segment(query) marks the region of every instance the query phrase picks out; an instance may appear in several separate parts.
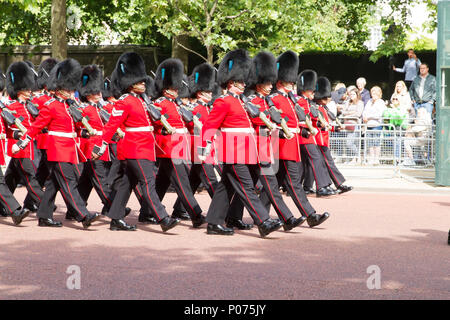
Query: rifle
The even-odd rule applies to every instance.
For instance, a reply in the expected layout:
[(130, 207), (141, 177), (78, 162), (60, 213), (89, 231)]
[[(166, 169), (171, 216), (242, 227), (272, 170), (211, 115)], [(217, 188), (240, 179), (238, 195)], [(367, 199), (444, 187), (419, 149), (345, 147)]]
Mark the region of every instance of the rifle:
[(143, 99), (147, 109), (147, 111), (150, 115), (154, 121), (161, 121), (162, 124), (169, 134), (171, 134), (175, 133), (175, 128), (172, 127), (168, 121), (167, 122), (168, 116), (166, 115), (161, 115), (161, 113), (158, 109), (150, 100), (146, 93), (141, 93), (141, 98)]
[(90, 136), (93, 136), (97, 134), (97, 130), (93, 129), (91, 125), (89, 123), (89, 118), (82, 115), (82, 113), (78, 108), (80, 107), (76, 101), (71, 99), (67, 99), (66, 101), (69, 106), (68, 110), (74, 121), (77, 123), (81, 122), (86, 130), (87, 130)]
[(283, 131), (287, 139), (290, 139), (294, 137), (294, 134), (290, 131), (288, 126), (287, 125), (288, 120), (289, 122), (289, 118), (287, 116), (283, 118), (281, 116), (282, 111), (279, 109), (277, 109), (270, 96), (267, 96), (266, 99), (265, 99), (269, 107), (268, 113), (269, 113), (273, 121), (277, 124), (279, 124)]
[[(100, 117), (104, 124), (105, 124), (109, 121), (110, 117), (110, 114), (104, 109), (104, 105), (105, 105), (104, 101), (100, 100), (97, 105), (98, 105), (99, 109), (99, 113)], [(119, 138), (123, 138), (125, 135), (125, 134), (119, 127), (116, 131), (117, 134)]]
[(265, 113), (260, 112), (259, 107), (253, 104), (248, 98), (248, 97), (241, 93), (240, 98), (244, 103), (244, 107), (247, 112), (250, 116), (252, 118), (254, 118), (259, 117), (264, 123), (270, 131), (274, 129), (276, 127), (275, 124), (270, 121)]
[[(305, 112), (303, 108), (298, 104), (298, 98), (295, 97), (292, 92), (289, 92), (288, 95), (291, 100), (294, 104), (295, 111), (298, 117), (300, 122), (305, 122), (306, 126), (307, 125), (308, 129), (313, 136), (317, 135), (318, 131), (315, 127), (313, 127), (311, 118), (309, 114), (305, 114)], [(317, 109), (312, 106), (311, 105), (310, 111), (313, 116), (316, 117), (318, 116), (318, 109)]]
[(35, 118), (39, 115), (39, 111), (38, 106), (29, 100), (27, 100), (25, 105), (27, 110), (33, 118)]
[(22, 123), (24, 119), (21, 115), (19, 118), (18, 118), (14, 116), (12, 111), (9, 109), (0, 101), (1, 116), (2, 116), (6, 123), (10, 126), (14, 124), (15, 124), (17, 128), (21, 131), (23, 135), (25, 135), (27, 131), (26, 127), (24, 127)]
[(193, 115), (194, 133), (194, 135), (199, 136), (202, 130), (203, 125), (202, 123), (199, 119), (201, 118), (201, 114), (199, 113), (195, 115)]
[(180, 98), (178, 96), (175, 100), (175, 102), (178, 106), (179, 107), (179, 111), (183, 119), (186, 123), (189, 123), (193, 121), (193, 115), (192, 111), (188, 110), (183, 104)]

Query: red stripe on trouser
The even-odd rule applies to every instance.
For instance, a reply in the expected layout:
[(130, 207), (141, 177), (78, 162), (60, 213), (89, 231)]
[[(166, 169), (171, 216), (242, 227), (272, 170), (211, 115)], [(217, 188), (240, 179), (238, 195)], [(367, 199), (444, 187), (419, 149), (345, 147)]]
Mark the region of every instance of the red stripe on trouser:
[(93, 161), (89, 161), (91, 167), (99, 186), (102, 193), (105, 199), (107, 200), (108, 204), (111, 204), (111, 201), (110, 200), (106, 195), (104, 191), (101, 183), (97, 175), (93, 165), (92, 162)]
[[(76, 203), (70, 191), (70, 188), (68, 183), (64, 174), (60, 163), (57, 164), (60, 166), (60, 170), (63, 177), (66, 183), (67, 187), (69, 193), (73, 203), (76, 208), (80, 214), (83, 218), (85, 217), (82, 213), (81, 211), (76, 204)], [(64, 197), (64, 189), (62, 188), (60, 188), (60, 190)]]
[(207, 173), (205, 169), (204, 168), (203, 164), (201, 164), (201, 166), (204, 172), (209, 184), (212, 191), (214, 194), (214, 189), (209, 178)]
[(306, 147), (305, 145), (305, 149), (308, 155), (311, 162), (311, 165), (313, 172), (316, 183), (316, 187), (318, 188), (317, 178), (315, 170), (313, 161), (311, 156), (307, 148)]
[(141, 171), (147, 187), (147, 194), (152, 206), (155, 213), (158, 218), (158, 220), (162, 220), (161, 219), (158, 214), (156, 209), (150, 196), (148, 186), (148, 181), (147, 181), (143, 170), (140, 164), (139, 160), (136, 160)]
[(254, 211), (259, 220), (262, 222), (261, 218), (260, 217), (255, 209), (252, 204), (248, 197), (246, 191), (245, 193), (245, 189), (242, 184), (241, 180), (240, 180), (234, 167), (234, 165), (232, 165), (233, 169), (238, 180), (246, 197), (248, 202)]
[(39, 200), (40, 202), (41, 200), (39, 196), (38, 196), (32, 187), (30, 183), (28, 178), (28, 174), (23, 167), (22, 162), (19, 160), (20, 165), (25, 176), (27, 181), (27, 183), (33, 193)]
[[(282, 212), (279, 208), (276, 202), (271, 189), (268, 181), (266, 175), (260, 175), (263, 176), (267, 184), (270, 194), (270, 195), (273, 200), (272, 202), (273, 202), (277, 209), (277, 212), (279, 212), (285, 222), (286, 220), (286, 219)], [(261, 171), (262, 170), (260, 164), (257, 165), (260, 167)]]
[(321, 151), (324, 157), (325, 162), (328, 168), (335, 180), (335, 181), (339, 182), (339, 181), (334, 174), (334, 173), (330, 166), (328, 162), (328, 160), (325, 154), (321, 148), (319, 146), (319, 148)]
[(170, 159), (171, 162), (175, 171), (180, 187), (181, 190), (185, 199), (189, 206), (192, 212), (194, 213), (194, 211), (192, 207), (187, 198), (182, 186), (181, 180), (179, 178), (178, 173), (174, 164), (173, 163), (172, 159)]
[(283, 160), (283, 164), (285, 168), (285, 170), (290, 182), (290, 186), (293, 194), (294, 194), (296, 199), (306, 216), (308, 216), (308, 213), (307, 215), (306, 211), (301, 204), (300, 200), (298, 198), (294, 188), (293, 185), (290, 175), (286, 166), (285, 160), (284, 162)]
[(8, 205), (6, 201), (1, 194), (0, 192), (0, 196), (3, 200), (3, 201), (11, 214), (13, 213), (11, 209)]

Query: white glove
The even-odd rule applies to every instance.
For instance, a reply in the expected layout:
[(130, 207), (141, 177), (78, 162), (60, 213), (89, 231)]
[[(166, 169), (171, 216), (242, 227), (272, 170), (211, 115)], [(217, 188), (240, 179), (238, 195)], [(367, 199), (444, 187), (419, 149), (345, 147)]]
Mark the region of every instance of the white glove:
[(13, 144), (12, 146), (12, 150), (11, 148), (13, 154), (14, 154), (18, 153), (21, 149), (17, 144)]

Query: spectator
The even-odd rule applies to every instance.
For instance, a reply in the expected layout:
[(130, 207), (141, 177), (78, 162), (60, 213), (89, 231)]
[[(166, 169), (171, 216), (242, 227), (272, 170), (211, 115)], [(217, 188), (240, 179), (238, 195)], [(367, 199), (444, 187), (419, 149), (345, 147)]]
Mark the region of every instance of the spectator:
[(379, 164), (379, 159), (381, 152), (381, 141), (380, 141), (383, 121), (382, 119), (383, 113), (386, 107), (384, 100), (382, 100), (382, 91), (379, 86), (375, 86), (370, 89), (371, 97), (364, 109), (363, 114), (363, 121), (367, 126), (367, 130), (366, 134), (367, 144), (369, 151), (368, 164), (376, 165)]
[[(432, 122), (430, 114), (426, 110), (425, 108), (418, 109), (417, 117), (413, 125), (407, 129), (405, 137), (404, 145), (407, 157), (402, 164), (403, 166), (415, 165), (412, 147), (424, 147), (427, 145)], [(428, 151), (424, 151), (426, 160)]]
[(414, 104), (416, 115), (419, 108), (426, 108), (431, 117), (433, 111), (434, 105), (435, 100), (436, 102), (436, 79), (433, 75), (429, 74), (429, 67), (427, 63), (421, 63), (419, 71), (419, 76), (415, 78), (409, 90), (410, 96)]
[(350, 164), (356, 164), (359, 156), (358, 151), (358, 139), (361, 135), (360, 134), (360, 127), (361, 119), (364, 107), (364, 103), (361, 99), (360, 91), (356, 88), (348, 92), (349, 99), (345, 105), (342, 111), (341, 116), (343, 120), (344, 126), (347, 133), (346, 145), (348, 154), (351, 157)]
[(365, 106), (370, 99), (370, 91), (365, 88), (366, 84), (366, 79), (362, 77), (361, 77), (356, 80), (356, 85), (359, 90), (361, 97), (362, 100)]
[(393, 65), (393, 70), (398, 72), (405, 73), (405, 82), (407, 85), (409, 89), (415, 77), (417, 76), (419, 68), (421, 64), (421, 62), (417, 57), (413, 50), (409, 49), (407, 53), (408, 57), (407, 61), (406, 59), (402, 68), (397, 68)]
[(344, 83), (338, 83), (337, 85), (336, 83), (335, 89), (332, 93), (331, 91), (331, 97), (333, 101), (337, 104), (339, 104), (346, 100), (346, 87)]
[(397, 81), (394, 92), (391, 98), (391, 105), (396, 107), (400, 109), (402, 114), (407, 114), (407, 122), (413, 122), (416, 115), (413, 107), (411, 98), (404, 81)]

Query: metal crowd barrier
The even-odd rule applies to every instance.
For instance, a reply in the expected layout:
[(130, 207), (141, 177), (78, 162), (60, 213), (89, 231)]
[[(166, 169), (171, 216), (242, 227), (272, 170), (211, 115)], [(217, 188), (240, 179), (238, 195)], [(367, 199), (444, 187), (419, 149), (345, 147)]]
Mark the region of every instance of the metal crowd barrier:
[(406, 129), (401, 127), (397, 127), (392, 124), (384, 123), (381, 129), (376, 130), (372, 130), (365, 124), (359, 124), (351, 125), (352, 130), (348, 130), (348, 125), (343, 125), (346, 129), (336, 132), (330, 132), (330, 150), (336, 162), (348, 165), (379, 166), (414, 168), (427, 168), (434, 167), (435, 161), (435, 124), (425, 126), (412, 123), (408, 124)]

